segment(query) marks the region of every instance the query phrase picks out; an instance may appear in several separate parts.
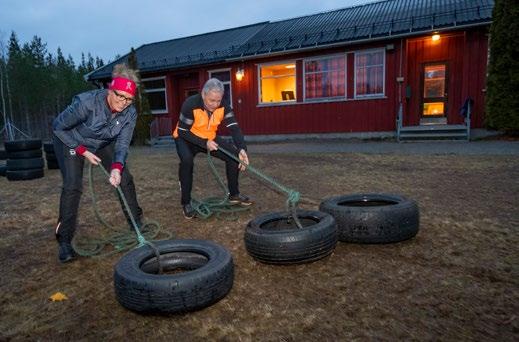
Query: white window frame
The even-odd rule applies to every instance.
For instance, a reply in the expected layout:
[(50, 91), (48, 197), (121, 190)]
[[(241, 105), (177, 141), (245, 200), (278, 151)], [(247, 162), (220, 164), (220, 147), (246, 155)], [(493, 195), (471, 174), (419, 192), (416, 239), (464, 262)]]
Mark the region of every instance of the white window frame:
[(209, 70), (208, 72), (209, 78), (212, 78), (212, 74), (215, 73), (228, 71), (230, 75), (229, 81), (222, 82), (224, 85), (229, 84), (229, 106), (233, 107), (233, 101), (232, 92), (233, 94), (232, 87), (232, 83), (231, 81), (233, 76), (231, 68), (224, 68), (222, 69)]
[(165, 101), (165, 109), (163, 110), (151, 110), (152, 115), (153, 114), (167, 114), (168, 112), (168, 100), (166, 86), (166, 76), (161, 76), (159, 77), (144, 78), (140, 80), (142, 82), (158, 80), (164, 80), (164, 88), (155, 88), (149, 89), (145, 88), (145, 93), (159, 92), (163, 92), (164, 93)]
[[(354, 99), (358, 99), (381, 98), (385, 98), (386, 69), (386, 52), (385, 48), (374, 48), (376, 49), (371, 49), (354, 51), (354, 85), (353, 83), (354, 91)], [(361, 55), (369, 53), (373, 53), (374, 52), (382, 52), (383, 56), (382, 67), (382, 74), (383, 72), (382, 79), (383, 82), (382, 87), (382, 93), (362, 95), (357, 95), (357, 55)]]
[[(279, 105), (283, 105), (297, 103), (297, 60), (287, 60), (263, 63), (257, 65), (257, 71), (258, 79), (257, 77), (258, 87), (258, 105), (260, 106)], [(261, 96), (261, 90), (262, 92), (261, 83), (262, 79), (261, 74), (261, 68), (265, 66), (283, 64), (291, 64), (291, 63), (295, 65), (294, 71), (295, 83), (295, 88), (294, 86), (295, 94), (295, 99), (287, 101), (269, 102), (261, 102), (262, 97)], [(286, 76), (281, 76), (284, 77)]]
[[(330, 102), (346, 100), (348, 92), (347, 77), (347, 53), (341, 53), (339, 54), (325, 55), (307, 58), (303, 59), (303, 66), (302, 64), (303, 72), (303, 102), (311, 103), (322, 102)], [(345, 61), (345, 68), (344, 72), (345, 76), (344, 82), (345, 86), (345, 92), (344, 97), (340, 96), (332, 97), (327, 97), (307, 99), (306, 94), (306, 62), (333, 58), (340, 57), (343, 56)]]

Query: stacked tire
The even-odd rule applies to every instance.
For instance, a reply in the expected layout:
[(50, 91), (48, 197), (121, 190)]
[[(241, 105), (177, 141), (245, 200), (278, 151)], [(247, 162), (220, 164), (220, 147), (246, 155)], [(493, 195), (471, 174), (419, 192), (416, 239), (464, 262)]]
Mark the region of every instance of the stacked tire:
[(7, 180), (14, 181), (36, 179), (44, 176), (44, 162), (42, 156), (42, 144), (41, 140), (20, 140), (5, 142), (5, 148), (7, 156), (6, 171)]
[(1, 177), (5, 177), (6, 175), (7, 168), (5, 160), (7, 159), (7, 155), (5, 150), (1, 149), (3, 150), (0, 150), (0, 175)]
[(44, 142), (43, 147), (45, 154), (46, 164), (48, 169), (59, 169), (59, 167), (54, 150), (54, 145), (51, 143), (45, 143)]

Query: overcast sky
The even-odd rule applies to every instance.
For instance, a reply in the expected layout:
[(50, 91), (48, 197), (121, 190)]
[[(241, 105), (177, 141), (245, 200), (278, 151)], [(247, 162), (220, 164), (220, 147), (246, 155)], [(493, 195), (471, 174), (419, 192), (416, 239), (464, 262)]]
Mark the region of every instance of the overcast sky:
[(373, 0), (229, 0), (194, 1), (154, 0), (121, 0), (117, 1), (107, 0), (0, 0), (0, 40), (6, 45), (12, 30), (16, 33), (21, 44), (30, 41), (35, 34), (47, 44), (47, 50), (54, 55), (60, 46), (65, 56), (71, 55), (77, 64), (80, 60), (81, 52), (102, 58), (104, 62), (113, 61), (115, 56), (127, 54), (132, 46), (136, 48), (145, 44), (256, 23), (264, 21), (275, 21), (372, 2)]

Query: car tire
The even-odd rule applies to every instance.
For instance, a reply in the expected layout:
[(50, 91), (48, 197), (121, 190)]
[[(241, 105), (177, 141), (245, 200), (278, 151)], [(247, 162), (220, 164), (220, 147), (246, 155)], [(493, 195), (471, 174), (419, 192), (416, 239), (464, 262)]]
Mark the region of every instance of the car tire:
[[(116, 298), (123, 307), (137, 312), (148, 313), (177, 313), (197, 310), (208, 306), (224, 298), (233, 286), (234, 268), (232, 257), (229, 251), (214, 242), (202, 240), (165, 240), (153, 242), (160, 254), (161, 265), (166, 274), (157, 274), (159, 266), (153, 249), (147, 245), (133, 250), (121, 258), (114, 268), (114, 285)], [(180, 269), (187, 270), (184, 272), (169, 273)]]
[(406, 240), (415, 236), (419, 229), (419, 210), (416, 202), (403, 196), (390, 194), (354, 194), (348, 195), (338, 196), (326, 199), (321, 202), (319, 209), (324, 212), (328, 213), (334, 217), (337, 223), (339, 241), (357, 243), (391, 243)]
[(34, 179), (41, 178), (44, 176), (44, 172), (43, 168), (36, 168), (38, 169), (19, 170), (15, 171), (7, 170), (6, 172), (6, 176), (9, 181), (31, 180)]
[(6, 151), (11, 152), (26, 150), (42, 149), (42, 141), (39, 139), (33, 139), (31, 140), (22, 140), (8, 141), (4, 143), (5, 149)]
[(246, 228), (244, 239), (247, 252), (255, 259), (263, 263), (276, 264), (295, 264), (316, 261), (331, 254), (337, 242), (337, 230), (335, 221), (331, 215), (320, 211), (298, 210), (297, 215), (303, 227), (298, 229), (293, 219), (289, 219), (286, 212), (267, 213), (259, 216), (249, 222)]

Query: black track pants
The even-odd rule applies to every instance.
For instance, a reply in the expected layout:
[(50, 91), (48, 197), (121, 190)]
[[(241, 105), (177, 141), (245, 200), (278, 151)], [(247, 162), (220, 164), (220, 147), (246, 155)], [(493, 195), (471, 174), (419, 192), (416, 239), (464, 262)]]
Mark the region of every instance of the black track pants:
[[(181, 188), (181, 205), (189, 204), (191, 200), (191, 196), (193, 177), (194, 158), (199, 152), (207, 153), (207, 150), (180, 137), (175, 139), (175, 142), (177, 153), (180, 159), (179, 170), (179, 177)], [(239, 193), (238, 181), (239, 171), (237, 162), (219, 150), (211, 152), (211, 155), (224, 161), (226, 166), (226, 172), (228, 188), (230, 195), (238, 195)], [(226, 150), (236, 155), (237, 154), (236, 148), (222, 140), (217, 138), (215, 141)]]
[[(55, 136), (53, 141), (55, 154), (60, 168), (63, 180), (60, 202), (58, 223), (55, 233), (59, 242), (71, 242), (76, 229), (78, 212), (80, 200), (82, 194), (83, 174), (85, 159), (66, 146)], [(127, 166), (122, 171), (120, 186), (129, 206), (133, 216), (139, 223), (142, 215), (142, 210), (138, 204), (133, 178)], [(102, 161), (102, 166), (110, 172), (113, 155), (113, 143), (100, 149), (95, 153)], [(130, 220), (122, 202), (121, 198), (119, 198), (126, 218)]]

